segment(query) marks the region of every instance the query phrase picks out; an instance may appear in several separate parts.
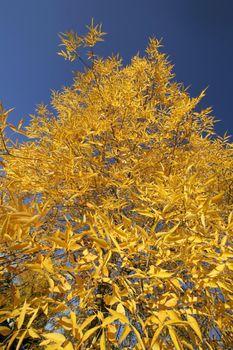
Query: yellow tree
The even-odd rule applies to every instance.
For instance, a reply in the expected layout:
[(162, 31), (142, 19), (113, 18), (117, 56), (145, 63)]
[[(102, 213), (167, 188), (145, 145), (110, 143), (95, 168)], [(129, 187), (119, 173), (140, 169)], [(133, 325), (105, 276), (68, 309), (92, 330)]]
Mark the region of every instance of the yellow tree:
[[(29, 125), (23, 129), (7, 124), (8, 112), (1, 107), (1, 148), (2, 158), (0, 222), (1, 229), (0, 254), (1, 267), (0, 328), (2, 349), (20, 348), (23, 343), (29, 349), (149, 349), (232, 349), (232, 232), (233, 176), (232, 145), (227, 137), (217, 137), (213, 131), (214, 121), (210, 108), (197, 112), (196, 107), (205, 92), (193, 99), (182, 84), (176, 82), (166, 55), (159, 51), (160, 42), (154, 38), (150, 40), (144, 56), (136, 55), (126, 67), (119, 57), (99, 58), (92, 49), (104, 34), (100, 26), (92, 22), (84, 37), (72, 32), (61, 34), (62, 51), (58, 54), (69, 60), (78, 60), (85, 68), (75, 73), (73, 85), (52, 93), (51, 104), (55, 112), (42, 105), (38, 107)], [(6, 126), (26, 135), (28, 140), (17, 145), (7, 138), (5, 132)], [(87, 49), (87, 59), (81, 54)]]

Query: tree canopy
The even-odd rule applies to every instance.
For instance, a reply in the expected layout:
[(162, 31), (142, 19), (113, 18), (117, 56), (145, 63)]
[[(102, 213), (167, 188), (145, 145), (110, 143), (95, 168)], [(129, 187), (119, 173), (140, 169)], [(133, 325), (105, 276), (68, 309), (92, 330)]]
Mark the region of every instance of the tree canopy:
[[(227, 136), (219, 137), (214, 132), (215, 120), (210, 107), (199, 112), (197, 106), (206, 91), (193, 99), (185, 87), (176, 81), (168, 57), (160, 50), (161, 42), (155, 38), (150, 39), (145, 54), (134, 56), (129, 64), (124, 66), (119, 56), (104, 58), (97, 56), (94, 47), (104, 34), (101, 27), (92, 22), (84, 36), (71, 32), (61, 34), (62, 49), (59, 54), (68, 60), (75, 60), (84, 66), (74, 74), (74, 83), (58, 92), (52, 91), (51, 106), (39, 105), (28, 126), (22, 127), (22, 120), (17, 127), (7, 123), (8, 112), (1, 104), (1, 182), (0, 233), (0, 317), (1, 349), (20, 349), (23, 343), (25, 349), (67, 350), (101, 349), (128, 349), (143, 350), (231, 349), (233, 340), (232, 331), (232, 298), (233, 176), (232, 144)], [(10, 138), (7, 127), (27, 138), (21, 144)]]

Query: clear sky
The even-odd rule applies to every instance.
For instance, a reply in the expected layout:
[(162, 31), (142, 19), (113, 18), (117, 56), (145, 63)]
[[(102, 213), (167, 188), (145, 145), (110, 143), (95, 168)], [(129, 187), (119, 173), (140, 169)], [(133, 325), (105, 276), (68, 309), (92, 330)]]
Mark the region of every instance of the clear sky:
[(57, 33), (71, 30), (83, 32), (85, 25), (90, 23), (92, 16), (97, 22), (102, 22), (104, 31), (108, 33), (104, 43), (99, 43), (97, 52), (105, 56), (118, 52), (124, 58), (124, 62), (128, 63), (131, 57), (139, 51), (143, 53), (149, 37), (154, 35), (159, 38), (163, 38), (164, 51), (169, 55), (170, 59), (175, 66), (176, 80), (181, 82), (190, 87), (191, 96), (195, 96), (208, 85), (207, 95), (202, 103), (203, 107), (212, 106), (217, 119), (222, 121), (216, 125), (217, 132), (222, 135), (227, 129), (229, 134), (233, 134), (233, 118), (232, 114), (233, 90), (232, 86), (233, 78), (233, 0), (78, 0), (0, 0), (0, 98), (6, 108), (16, 107), (10, 120), (16, 122), (23, 117), (28, 121), (28, 114), (33, 114), (36, 104), (43, 102), (48, 105), (50, 97), (50, 89), (59, 90), (62, 86), (72, 84), (72, 71), (80, 68), (76, 63), (67, 63), (57, 55), (59, 40)]

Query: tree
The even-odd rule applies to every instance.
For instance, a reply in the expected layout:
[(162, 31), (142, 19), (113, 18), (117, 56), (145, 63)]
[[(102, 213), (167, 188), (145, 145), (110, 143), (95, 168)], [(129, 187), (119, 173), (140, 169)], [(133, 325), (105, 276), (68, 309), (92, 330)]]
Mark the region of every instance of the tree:
[[(160, 51), (160, 43), (155, 37), (150, 40), (144, 56), (136, 55), (128, 66), (124, 66), (118, 56), (99, 58), (92, 49), (104, 34), (99, 26), (92, 22), (85, 37), (72, 32), (60, 35), (64, 49), (59, 53), (66, 59), (79, 61), (85, 68), (75, 73), (73, 85), (52, 93), (53, 112), (43, 105), (39, 105), (29, 125), (24, 128), (7, 123), (8, 112), (1, 106), (2, 172), (1, 183), (1, 241), (0, 245), (1, 275), (0, 322), (13, 321), (12, 327), (1, 326), (2, 349), (10, 349), (13, 343), (18, 350), (23, 342), (28, 349), (144, 349), (230, 349), (232, 345), (232, 232), (233, 176), (232, 146), (227, 136), (217, 137), (213, 129), (215, 121), (210, 108), (197, 112), (196, 107), (206, 91), (193, 99), (183, 85), (176, 82), (166, 55)], [(18, 145), (6, 136), (7, 127), (24, 134), (28, 139)], [(88, 60), (83, 59), (86, 48)]]

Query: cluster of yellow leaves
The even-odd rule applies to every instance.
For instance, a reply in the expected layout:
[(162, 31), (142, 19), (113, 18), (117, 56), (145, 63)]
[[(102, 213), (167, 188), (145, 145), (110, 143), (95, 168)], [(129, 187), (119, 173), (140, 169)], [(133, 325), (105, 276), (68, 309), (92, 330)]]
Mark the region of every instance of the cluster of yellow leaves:
[[(94, 25), (94, 22), (92, 18), (91, 26), (87, 26), (88, 31), (86, 35), (84, 36), (80, 36), (72, 31), (71, 32), (61, 33), (60, 36), (61, 42), (60, 46), (64, 46), (64, 50), (61, 50), (58, 54), (64, 58), (66, 60), (74, 61), (77, 58), (81, 58), (79, 53), (77, 51), (81, 46), (86, 47), (93, 48), (96, 44), (97, 42), (102, 41), (103, 41), (102, 36), (103, 36), (107, 33), (102, 32), (102, 25)], [(94, 53), (90, 52), (88, 54), (89, 58), (93, 58), (93, 54)]]
[[(172, 67), (164, 54), (159, 51), (160, 41), (151, 38), (145, 57), (135, 56), (127, 67), (123, 67), (118, 57), (103, 59), (93, 55), (90, 69), (77, 73), (72, 86), (52, 94), (52, 105), (57, 112), (54, 116), (46, 106), (39, 106), (36, 114), (23, 132), (29, 140), (16, 146), (4, 138), (3, 129), (8, 125), (5, 117), (1, 133), (3, 152), (1, 186), (0, 225), (0, 331), (3, 349), (9, 349), (15, 341), (17, 350), (26, 341), (30, 349), (121, 349), (181, 350), (192, 349), (230, 349), (232, 344), (233, 264), (232, 238), (233, 226), (233, 175), (232, 145), (227, 138), (216, 138), (213, 130), (214, 120), (209, 109), (199, 112), (194, 109), (204, 94), (192, 99), (182, 85), (175, 82)], [(92, 24), (86, 37), (81, 37), (74, 33), (63, 35), (62, 42), (66, 49), (62, 54), (65, 58), (74, 59), (80, 46), (92, 47), (103, 35), (101, 28)], [(8, 327), (2, 323), (10, 319), (12, 325)], [(2, 115), (7, 115), (1, 107)]]

